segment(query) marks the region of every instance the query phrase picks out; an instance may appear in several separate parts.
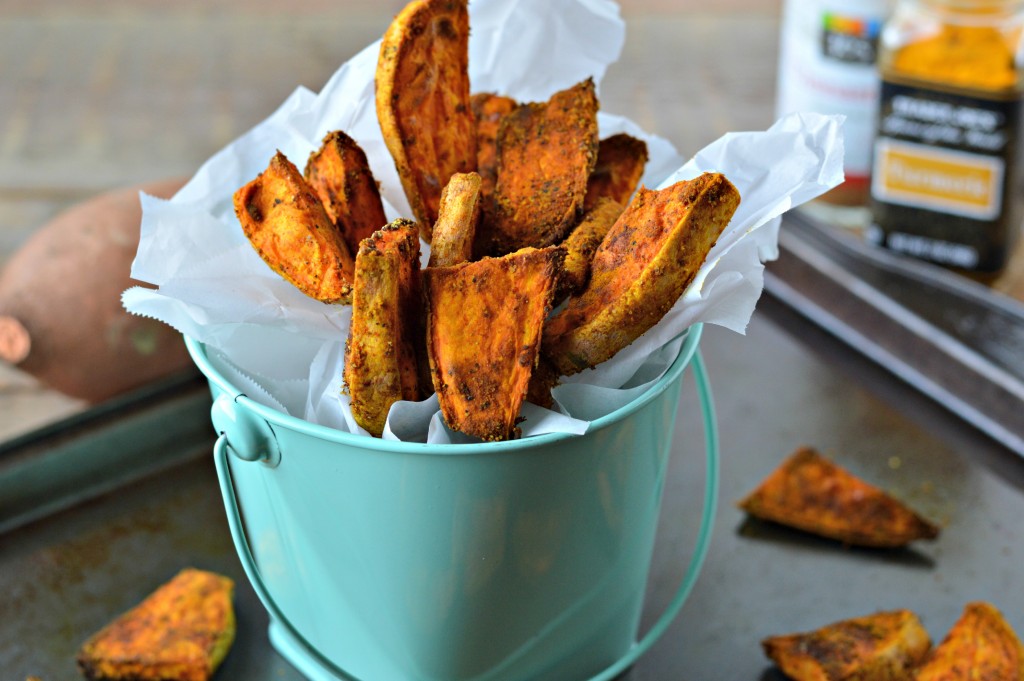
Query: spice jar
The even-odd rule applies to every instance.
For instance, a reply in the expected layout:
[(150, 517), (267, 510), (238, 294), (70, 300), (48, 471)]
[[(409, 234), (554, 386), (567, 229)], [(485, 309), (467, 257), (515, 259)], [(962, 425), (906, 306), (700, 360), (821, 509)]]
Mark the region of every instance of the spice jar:
[(1021, 120), (1024, 1), (1015, 0), (900, 0), (881, 33), (879, 63), (882, 83), (871, 187), (872, 224), (867, 237), (897, 251), (950, 266), (982, 272), (996, 272), (1004, 265), (1021, 225)]

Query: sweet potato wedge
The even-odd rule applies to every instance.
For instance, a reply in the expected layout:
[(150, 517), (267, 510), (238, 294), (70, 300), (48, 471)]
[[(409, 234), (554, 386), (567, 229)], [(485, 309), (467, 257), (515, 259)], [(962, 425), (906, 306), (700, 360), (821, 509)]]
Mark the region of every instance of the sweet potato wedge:
[(471, 96), (471, 105), (476, 125), (477, 147), (477, 171), (482, 180), (481, 192), (485, 196), (492, 196), (497, 176), (497, 139), (502, 119), (516, 108), (517, 102), (512, 98), (492, 93), (478, 93)]
[(615, 222), (624, 210), (622, 205), (609, 198), (601, 197), (587, 213), (562, 244), (567, 251), (563, 269), (560, 275), (554, 301), (560, 301), (569, 295), (577, 294), (583, 291), (589, 281), (591, 264), (594, 254)]
[(451, 429), (486, 440), (505, 440), (514, 436), (519, 413), (538, 354), (542, 322), (549, 312), (557, 274), (564, 252), (561, 248), (551, 247), (543, 249), (526, 248), (500, 258), (490, 258), (445, 268), (428, 268), (424, 274), (428, 315), (427, 344), (433, 382), (445, 421)]
[(762, 641), (763, 652), (793, 681), (909, 681), (913, 678), (913, 670), (926, 657), (931, 645), (930, 638), (916, 615), (908, 610), (896, 610), (840, 621), (811, 632), (770, 637)]
[(581, 218), (588, 179), (596, 161), (598, 142), (597, 117), (598, 104), (592, 79), (588, 79), (570, 88), (554, 94), (547, 103), (522, 104), (503, 118), (498, 136), (498, 173), (494, 192), (493, 253), (500, 254), (528, 246), (542, 247), (560, 243)]
[(751, 515), (850, 544), (873, 547), (898, 547), (918, 539), (933, 539), (939, 534), (939, 528), (878, 488), (865, 482), (808, 447), (802, 447), (794, 452), (749, 495), (738, 503), (739, 507)]
[(345, 356), (344, 383), (351, 400), (351, 409), (356, 422), (374, 436), (381, 437), (390, 407), (398, 400), (417, 401), (421, 396), (419, 361), (417, 349), (423, 342), (423, 326), (419, 320), (423, 314), (420, 280), (418, 228), (410, 220), (398, 219), (364, 240), (356, 257), (352, 318)]
[(474, 173), (457, 173), (452, 176), (442, 193), (438, 219), (433, 229), (429, 267), (446, 267), (469, 261), (472, 257), (474, 239), (481, 212), (481, 176)]
[(466, 0), (412, 0), (395, 18), (383, 36), (376, 74), (376, 109), (385, 142), (394, 160), (405, 193), (423, 236), (429, 242), (432, 227), (437, 218), (442, 189), (453, 173), (474, 171), (476, 167), (476, 128), (470, 104), (468, 65), (469, 20)]
[(378, 187), (371, 171), (365, 154), (357, 142), (342, 131), (334, 131), (326, 135), (320, 149), (310, 155), (304, 171), (304, 177), (320, 198), (329, 217), (340, 231), (351, 254), (358, 253), (360, 242), (387, 223)]
[(583, 293), (569, 299), (565, 307), (545, 324), (541, 353), (555, 364), (562, 375), (571, 375), (606, 360), (631, 343), (661, 319), (687, 287), (739, 204), (739, 192), (723, 175), (707, 173), (693, 180), (680, 182), (658, 191), (641, 188), (607, 234), (592, 258), (590, 281)]
[(232, 601), (234, 585), (230, 579), (208, 572), (189, 568), (181, 571), (171, 580), (156, 590), (136, 607), (120, 616), (88, 640), (78, 653), (77, 660), (80, 669), (89, 680), (104, 679), (114, 681), (205, 681), (211, 677), (231, 647), (235, 633), (235, 619)]
[(341, 235), (327, 214), (320, 200), (293, 164), (278, 151), (265, 171), (234, 193), (234, 208), (245, 234), (254, 248), (271, 268), (307, 295), (326, 303), (346, 303), (350, 300), (354, 261)]
[(973, 602), (966, 605), (961, 617), (914, 677), (916, 681), (948, 681), (997, 679), (1008, 681), (1024, 681), (1024, 647), (1015, 632), (995, 607), (985, 602)]
[(627, 205), (631, 196), (638, 186), (648, 159), (647, 143), (624, 133), (620, 133), (601, 140), (599, 144), (596, 164), (589, 178), (584, 204), (584, 211), (590, 211), (601, 197), (610, 198), (623, 205)]

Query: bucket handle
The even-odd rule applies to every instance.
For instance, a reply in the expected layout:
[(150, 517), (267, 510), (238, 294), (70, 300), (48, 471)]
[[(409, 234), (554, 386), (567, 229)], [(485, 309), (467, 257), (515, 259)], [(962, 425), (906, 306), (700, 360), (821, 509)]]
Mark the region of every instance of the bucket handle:
[[(674, 620), (692, 589), (708, 552), (718, 494), (719, 480), (719, 443), (711, 390), (705, 365), (699, 350), (693, 356), (693, 366), (705, 433), (706, 470), (705, 491), (700, 528), (693, 555), (675, 595), (655, 623), (629, 651), (609, 666), (587, 681), (610, 681), (627, 669), (657, 641)], [(341, 681), (360, 681), (356, 677), (342, 670), (306, 640), (279, 609), (262, 580), (243, 527), (234, 487), (229, 468), (227, 435), (221, 433), (214, 446), (214, 459), (231, 536), (243, 568), (259, 599), (271, 616), (294, 640), (308, 656)]]

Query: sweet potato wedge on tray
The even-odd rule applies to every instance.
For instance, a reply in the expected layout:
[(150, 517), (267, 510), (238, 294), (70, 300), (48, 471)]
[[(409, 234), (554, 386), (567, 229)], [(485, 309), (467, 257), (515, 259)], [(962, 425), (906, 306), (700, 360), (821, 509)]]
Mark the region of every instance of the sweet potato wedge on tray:
[(580, 293), (585, 288), (590, 276), (591, 262), (597, 249), (617, 219), (624, 210), (622, 205), (611, 199), (602, 197), (596, 203), (583, 217), (581, 221), (564, 241), (562, 245), (566, 250), (566, 256), (555, 297), (556, 303), (568, 295)]
[(424, 274), (428, 315), (427, 344), (433, 382), (445, 421), (451, 429), (486, 440), (504, 440), (513, 437), (520, 410), (537, 357), (542, 324), (550, 309), (557, 273), (565, 253), (561, 248), (551, 247), (543, 249), (526, 248), (500, 258), (490, 258), (446, 268), (428, 268)]
[(268, 169), (234, 193), (234, 208), (245, 234), (258, 253), (271, 268), (306, 294), (325, 303), (346, 303), (350, 300), (354, 261), (343, 238), (331, 220), (317, 195), (290, 161), (279, 152), (271, 159)]
[(1024, 681), (1024, 647), (1014, 631), (995, 607), (986, 602), (973, 602), (966, 605), (961, 617), (914, 677), (916, 681), (959, 681), (996, 679), (1010, 681)]
[(523, 104), (504, 117), (498, 135), (498, 172), (494, 195), (493, 237), (494, 253), (499, 254), (529, 246), (542, 247), (559, 243), (577, 223), (582, 214), (587, 181), (596, 161), (598, 142), (597, 117), (598, 104), (592, 80), (588, 79), (570, 88), (554, 94), (548, 102)]
[(474, 239), (481, 212), (481, 177), (476, 172), (470, 173), (457, 173), (452, 176), (442, 193), (438, 218), (433, 230), (429, 267), (446, 267), (469, 261), (472, 257)]
[(770, 637), (761, 642), (765, 653), (793, 681), (909, 681), (913, 678), (913, 670), (926, 657), (931, 645), (930, 638), (916, 615), (908, 610), (895, 610), (837, 622), (812, 632)]
[(661, 190), (640, 190), (609, 231), (593, 257), (589, 284), (582, 293), (569, 299), (565, 307), (545, 324), (542, 352), (563, 375), (571, 375), (606, 360), (631, 343), (660, 320), (685, 290), (738, 206), (740, 198), (737, 190), (723, 175), (707, 173), (693, 180), (680, 182)]
[(321, 148), (309, 156), (304, 173), (305, 178), (320, 198), (329, 217), (341, 232), (351, 254), (357, 253), (360, 242), (387, 223), (378, 187), (370, 169), (365, 153), (354, 140), (342, 131), (334, 131), (325, 136)]
[(211, 677), (231, 647), (235, 633), (235, 619), (232, 601), (234, 585), (230, 579), (208, 572), (189, 568), (181, 571), (170, 581), (157, 589), (140, 604), (116, 619), (88, 640), (80, 649), (77, 660), (80, 669), (89, 680), (105, 679), (115, 681), (205, 681)]
[(417, 401), (421, 395), (419, 359), (417, 349), (423, 342), (423, 327), (420, 320), (423, 314), (420, 280), (418, 228), (410, 220), (398, 219), (364, 240), (356, 257), (352, 318), (346, 347), (344, 377), (346, 389), (351, 398), (351, 409), (356, 422), (374, 436), (381, 437), (390, 407), (398, 400)]
[(878, 488), (863, 481), (808, 447), (803, 447), (793, 453), (748, 496), (739, 502), (739, 507), (756, 517), (772, 521), (853, 545), (876, 547), (899, 547), (918, 539), (933, 539), (939, 534), (939, 528)]
[(429, 242), (431, 229), (437, 218), (442, 189), (452, 174), (476, 170), (476, 127), (470, 103), (468, 68), (469, 19), (466, 0), (413, 0), (397, 15), (383, 36), (376, 74), (376, 108), (385, 143), (393, 158), (406, 195), (424, 238)]
[(625, 206), (639, 184), (648, 159), (647, 143), (624, 133), (620, 133), (601, 140), (599, 144), (596, 164), (589, 178), (584, 204), (584, 211), (590, 211), (601, 197), (610, 198)]
[(478, 93), (471, 96), (471, 105), (476, 125), (477, 147), (477, 171), (482, 179), (482, 193), (486, 196), (492, 195), (497, 175), (497, 138), (502, 120), (518, 106), (517, 102), (512, 98), (492, 93)]

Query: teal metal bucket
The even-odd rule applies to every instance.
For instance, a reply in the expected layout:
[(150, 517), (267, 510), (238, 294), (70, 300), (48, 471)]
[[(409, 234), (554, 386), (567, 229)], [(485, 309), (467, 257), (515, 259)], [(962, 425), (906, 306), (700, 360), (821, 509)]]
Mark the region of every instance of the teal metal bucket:
[[(186, 338), (191, 356), (212, 385), (214, 427), (219, 433), (214, 456), (230, 529), (244, 570), (271, 617), (270, 638), (276, 649), (312, 680), (529, 681), (610, 680), (627, 668), (661, 636), (678, 612), (694, 584), (707, 551), (718, 490), (718, 446), (713, 404), (705, 369), (697, 349), (702, 327), (692, 328), (671, 368), (651, 389), (621, 409), (592, 422), (585, 435), (550, 434), (497, 443), (438, 445), (385, 441), (318, 426), (263, 406), (241, 394), (209, 363), (204, 345)], [(703, 415), (707, 462), (704, 506), (697, 542), (675, 597), (641, 640), (637, 638), (684, 370), (693, 367)]]

